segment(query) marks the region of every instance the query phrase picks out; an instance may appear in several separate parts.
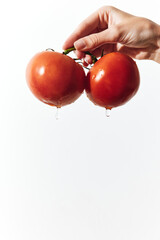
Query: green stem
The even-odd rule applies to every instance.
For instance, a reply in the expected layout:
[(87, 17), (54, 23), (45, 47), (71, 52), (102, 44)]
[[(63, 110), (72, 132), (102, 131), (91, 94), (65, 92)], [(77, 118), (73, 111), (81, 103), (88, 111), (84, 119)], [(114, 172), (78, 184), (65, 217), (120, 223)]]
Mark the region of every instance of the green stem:
[(88, 51), (86, 51), (85, 54), (90, 55), (92, 59), (93, 64), (94, 63), (98, 61), (98, 59), (92, 54)]
[(102, 49), (101, 58), (104, 56), (104, 49)]
[[(92, 59), (93, 64), (94, 63), (98, 61), (96, 57), (88, 51), (86, 51), (85, 54), (90, 55)], [(72, 51), (76, 50), (75, 47), (71, 47), (71, 48), (64, 50), (63, 53), (64, 54), (66, 55)]]
[(63, 54), (66, 55), (70, 53), (70, 52), (76, 50), (74, 49), (76, 48), (73, 47), (69, 48), (63, 51)]

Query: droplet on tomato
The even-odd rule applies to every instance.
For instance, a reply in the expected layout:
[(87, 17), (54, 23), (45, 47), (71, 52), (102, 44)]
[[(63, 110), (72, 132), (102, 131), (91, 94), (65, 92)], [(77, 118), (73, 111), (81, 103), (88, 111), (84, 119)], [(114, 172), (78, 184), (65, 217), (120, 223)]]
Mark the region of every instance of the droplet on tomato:
[(111, 109), (107, 108), (109, 109), (106, 109), (106, 117), (110, 117), (110, 115)]
[(57, 107), (55, 116), (56, 120), (59, 120), (60, 118), (60, 113), (59, 115), (60, 110), (59, 112), (60, 108), (58, 107)]

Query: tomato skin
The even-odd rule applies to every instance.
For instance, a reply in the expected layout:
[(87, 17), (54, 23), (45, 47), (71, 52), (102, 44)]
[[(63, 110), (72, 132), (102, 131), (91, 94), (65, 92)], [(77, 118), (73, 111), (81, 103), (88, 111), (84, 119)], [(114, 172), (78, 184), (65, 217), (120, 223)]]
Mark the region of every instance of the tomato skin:
[(128, 101), (135, 95), (138, 90), (140, 83), (140, 78), (138, 69), (136, 64), (134, 60), (128, 56), (124, 54), (117, 52), (113, 52), (104, 56), (99, 60), (95, 64), (90, 70), (87, 75), (86, 82), (86, 92), (89, 99), (95, 104), (107, 108), (105, 109), (110, 109), (124, 104)]
[(51, 51), (44, 51), (35, 55), (30, 61), (27, 67), (26, 72), (26, 79), (29, 87), (33, 94), (41, 101), (45, 103), (53, 106), (60, 107), (73, 103), (82, 93), (84, 89), (84, 85), (85, 75), (83, 68), (70, 57), (60, 53)]

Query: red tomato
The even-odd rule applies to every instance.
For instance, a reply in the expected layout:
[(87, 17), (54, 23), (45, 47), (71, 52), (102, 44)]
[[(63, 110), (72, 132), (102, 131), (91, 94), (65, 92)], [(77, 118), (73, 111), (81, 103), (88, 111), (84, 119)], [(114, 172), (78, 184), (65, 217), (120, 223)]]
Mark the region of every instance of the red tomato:
[(99, 60), (95, 64), (90, 70), (87, 75), (86, 86), (86, 90), (88, 98), (95, 104), (104, 107), (108, 109), (119, 106), (125, 103), (133, 97), (136, 93), (139, 87), (140, 81), (139, 72), (136, 64), (134, 60), (128, 56), (118, 52), (114, 52), (104, 56)]
[(26, 77), (28, 85), (33, 94), (40, 100), (45, 103), (53, 106), (60, 107), (69, 104), (73, 102), (80, 96), (84, 89), (84, 84), (85, 74), (83, 68), (70, 57), (60, 53), (51, 51), (44, 51), (37, 54), (32, 58), (27, 67), (26, 73)]

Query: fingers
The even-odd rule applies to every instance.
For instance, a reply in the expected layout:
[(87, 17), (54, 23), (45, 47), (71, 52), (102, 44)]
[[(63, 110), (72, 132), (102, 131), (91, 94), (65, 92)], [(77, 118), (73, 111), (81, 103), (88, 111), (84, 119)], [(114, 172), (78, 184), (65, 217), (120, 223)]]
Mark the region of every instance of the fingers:
[(90, 35), (82, 38), (78, 40), (74, 43), (75, 48), (79, 51), (92, 51), (100, 47), (105, 44), (110, 43), (117, 43), (119, 40), (121, 33), (117, 26), (114, 26), (109, 29), (107, 29), (99, 33), (93, 34)]
[(104, 6), (97, 11), (92, 14), (82, 22), (68, 38), (65, 42), (62, 49), (66, 49), (70, 47), (75, 46), (77, 50), (81, 51), (86, 50), (92, 50), (102, 45), (105, 41), (110, 43), (111, 42), (116, 42), (117, 38), (116, 33), (117, 35), (118, 31), (115, 31), (116, 25), (125, 20), (127, 20), (124, 22), (127, 22), (129, 17), (133, 16), (131, 15), (111, 6)]
[(97, 11), (84, 20), (68, 38), (63, 45), (63, 49), (66, 49), (70, 47), (74, 46), (76, 50), (75, 52), (78, 58), (83, 59), (87, 64), (91, 64), (92, 60), (90, 56), (85, 54), (85, 51), (88, 51), (92, 53), (97, 57), (101, 56), (102, 48), (106, 51), (104, 51), (105, 54), (116, 50), (117, 44), (121, 42), (121, 40), (123, 33), (124, 24), (121, 24), (122, 20), (126, 22), (131, 15), (128, 14), (120, 10), (110, 6), (106, 6), (101, 8)]

